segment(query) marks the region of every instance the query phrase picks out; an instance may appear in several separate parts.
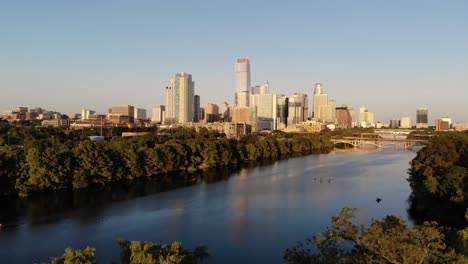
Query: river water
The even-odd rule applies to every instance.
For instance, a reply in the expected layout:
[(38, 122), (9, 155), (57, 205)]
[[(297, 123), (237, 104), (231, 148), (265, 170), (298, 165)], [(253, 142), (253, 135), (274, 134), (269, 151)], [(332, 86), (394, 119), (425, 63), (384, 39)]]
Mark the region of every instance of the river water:
[[(182, 242), (185, 247), (192, 248), (198, 245), (205, 245), (212, 256), (208, 263), (281, 263), (285, 249), (326, 228), (332, 215), (336, 215), (344, 206), (360, 208), (368, 218), (379, 218), (389, 214), (399, 215), (409, 222), (407, 211), (410, 189), (406, 180), (410, 161), (417, 154), (411, 151), (383, 150), (382, 151), (324, 154), (293, 158), (251, 168), (246, 168), (232, 172), (220, 171), (207, 174), (204, 181), (194, 178), (189, 186), (180, 187), (177, 183), (150, 181), (135, 183), (130, 186), (116, 186), (98, 191), (77, 192), (69, 194), (41, 196), (21, 201), (0, 201), (0, 220), (6, 225), (0, 232), (0, 263), (30, 263), (47, 261), (48, 257), (61, 255), (66, 247), (83, 248), (88, 245), (97, 248), (98, 263), (109, 263), (120, 260), (117, 239), (152, 241), (158, 243)], [(375, 202), (377, 197), (383, 200), (379, 203)], [(179, 187), (168, 191), (175, 186)]]

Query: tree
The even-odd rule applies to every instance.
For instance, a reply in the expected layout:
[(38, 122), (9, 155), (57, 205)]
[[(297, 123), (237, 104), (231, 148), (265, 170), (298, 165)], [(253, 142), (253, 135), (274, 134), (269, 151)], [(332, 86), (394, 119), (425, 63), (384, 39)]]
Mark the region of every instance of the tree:
[(94, 183), (103, 184), (111, 181), (113, 176), (113, 162), (105, 144), (93, 142), (89, 140), (85, 140), (80, 142), (74, 150), (74, 154), (76, 162), (73, 179), (73, 188), (82, 188)]
[(97, 249), (89, 247), (87, 247), (83, 250), (81, 250), (70, 248), (65, 249), (65, 253), (60, 257), (56, 257), (52, 258), (50, 264), (96, 264), (95, 254)]
[(380, 220), (372, 220), (370, 226), (355, 223), (358, 210), (354, 208), (344, 208), (338, 216), (331, 217), (332, 226), (323, 234), (319, 234), (285, 251), (284, 259), (289, 263), (468, 263), (468, 258), (458, 254), (452, 249), (446, 247), (444, 234), (440, 231), (440, 227), (435, 222), (408, 227), (401, 218), (393, 216), (387, 216)]
[(209, 256), (205, 247), (198, 247), (192, 252), (183, 248), (181, 242), (174, 242), (173, 244), (165, 245), (167, 244), (160, 245), (150, 242), (135, 241), (119, 240), (118, 243), (121, 248), (121, 263), (126, 264), (195, 264), (208, 258)]

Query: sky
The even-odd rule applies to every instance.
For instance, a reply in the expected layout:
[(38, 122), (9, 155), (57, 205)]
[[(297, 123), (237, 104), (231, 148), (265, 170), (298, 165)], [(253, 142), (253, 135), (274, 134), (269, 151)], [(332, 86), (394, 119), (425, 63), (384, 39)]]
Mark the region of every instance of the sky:
[(250, 57), (252, 85), (270, 82), (270, 92), (284, 94), (297, 92), (309, 94), (309, 109), (315, 82), (322, 82), (329, 97), (340, 105), (346, 103), (358, 109), (362, 104), (375, 113), (376, 121), (388, 123), (390, 119), (399, 119), (403, 116), (415, 116), (416, 108), (428, 107), (430, 122), (439, 117), (450, 116), (457, 122), (468, 122), (468, 0), (399, 0), (385, 1), (381, 0), (265, 1), (244, 0), (228, 1), (216, 0), (176, 1), (140, 0), (22, 1), (0, 0), (0, 111), (19, 106), (40, 107), (65, 113), (78, 113), (83, 108), (92, 109), (104, 114), (111, 105), (129, 104), (148, 109), (149, 114), (153, 105), (164, 103), (164, 90), (176, 72), (189, 72), (195, 82), (195, 93), (200, 95), (202, 106), (207, 103), (234, 103), (234, 68), (236, 57)]

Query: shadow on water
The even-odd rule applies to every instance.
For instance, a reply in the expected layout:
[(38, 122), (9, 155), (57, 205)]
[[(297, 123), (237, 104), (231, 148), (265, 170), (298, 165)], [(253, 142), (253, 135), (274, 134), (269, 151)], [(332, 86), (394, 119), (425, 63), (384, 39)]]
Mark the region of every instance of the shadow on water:
[(10, 197), (0, 199), (0, 223), (2, 223), (4, 228), (13, 227), (25, 224), (36, 226), (44, 225), (58, 221), (79, 210), (80, 214), (77, 218), (81, 224), (92, 223), (104, 213), (106, 208), (117, 202), (121, 202), (135, 199), (177, 189), (199, 184), (212, 184), (222, 181), (226, 181), (242, 169), (250, 169), (256, 167), (269, 166), (277, 161), (263, 161), (261, 162), (248, 162), (239, 166), (234, 166), (224, 167), (190, 173), (167, 175), (160, 177), (144, 178), (140, 178), (131, 182), (112, 183), (105, 186), (95, 187), (84, 189), (63, 191), (59, 192), (36, 194), (24, 198)]

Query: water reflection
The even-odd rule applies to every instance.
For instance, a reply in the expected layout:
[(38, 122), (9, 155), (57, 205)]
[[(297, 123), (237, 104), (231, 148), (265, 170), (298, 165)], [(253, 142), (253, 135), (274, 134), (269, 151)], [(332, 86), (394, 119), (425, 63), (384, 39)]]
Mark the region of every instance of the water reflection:
[[(312, 234), (323, 230), (328, 225), (330, 216), (335, 214), (344, 206), (357, 207), (363, 209), (368, 217), (381, 217), (392, 213), (407, 218), (406, 211), (409, 188), (405, 179), (408, 163), (416, 153), (410, 152), (384, 150), (379, 152), (332, 153), (325, 155), (316, 155), (260, 164), (249, 164), (242, 168), (226, 168), (204, 172), (194, 175), (178, 175), (156, 179), (139, 180), (129, 184), (116, 184), (99, 189), (76, 191), (68, 193), (44, 195), (17, 200), (0, 200), (1, 221), (8, 224), (0, 233), (0, 257), (5, 263), (43, 261), (50, 256), (62, 254), (64, 246), (83, 247), (90, 245), (97, 247), (99, 262), (108, 263), (113, 259), (118, 259), (118, 248), (115, 242), (117, 238), (146, 240), (164, 243), (180, 240), (189, 247), (205, 244), (213, 256), (212, 263), (280, 263), (284, 249)], [(382, 203), (375, 203), (376, 197), (382, 197)]]

